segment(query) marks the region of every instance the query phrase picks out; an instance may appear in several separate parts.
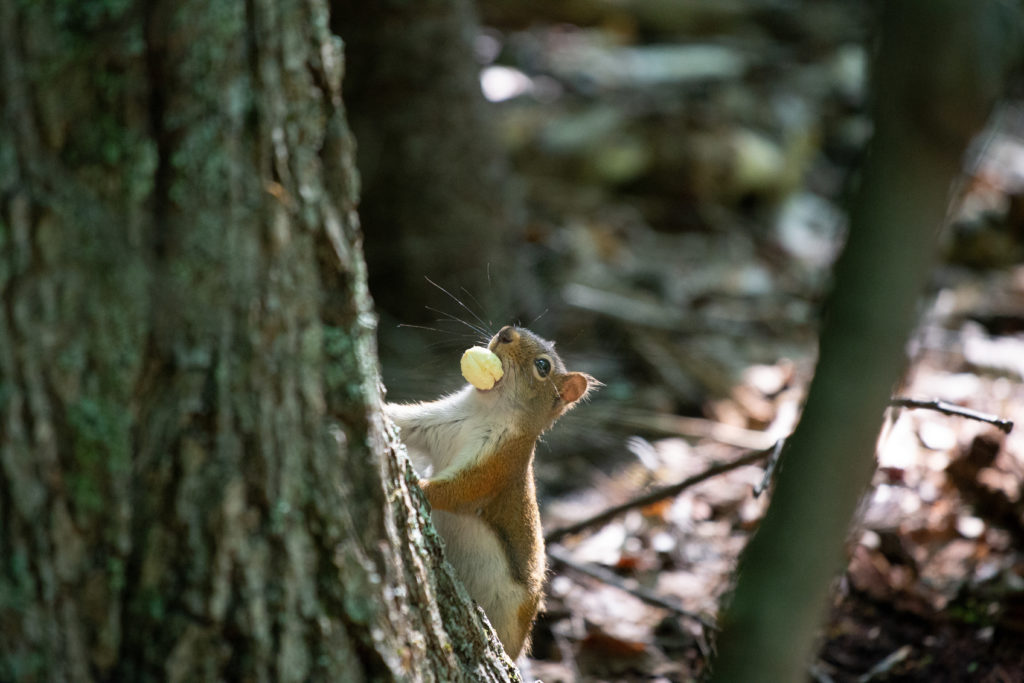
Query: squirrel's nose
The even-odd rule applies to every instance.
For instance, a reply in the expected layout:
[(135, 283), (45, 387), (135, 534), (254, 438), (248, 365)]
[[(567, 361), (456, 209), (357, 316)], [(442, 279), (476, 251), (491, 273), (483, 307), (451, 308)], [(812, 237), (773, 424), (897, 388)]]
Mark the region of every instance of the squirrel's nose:
[(513, 326), (506, 326), (500, 329), (497, 335), (499, 343), (510, 343), (515, 341), (520, 337)]

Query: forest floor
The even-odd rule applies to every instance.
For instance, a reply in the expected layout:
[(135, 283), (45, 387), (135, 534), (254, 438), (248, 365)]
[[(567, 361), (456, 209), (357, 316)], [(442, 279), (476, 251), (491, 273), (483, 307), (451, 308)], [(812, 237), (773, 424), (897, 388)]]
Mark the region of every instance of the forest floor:
[[(809, 681), (1017, 681), (1024, 680), (1024, 426), (1024, 267), (992, 275), (962, 274), (938, 293), (916, 336), (913, 361), (899, 394), (943, 400), (1017, 425), (1013, 428), (929, 409), (891, 408), (877, 452), (879, 467), (847, 546), (848, 565), (836, 581), (830, 613)], [(762, 483), (761, 464), (731, 470), (657, 504), (636, 507), (602, 525), (558, 541), (558, 556), (567, 553), (571, 566), (555, 561), (547, 610), (535, 637), (532, 675), (544, 681), (689, 681), (703, 674), (710, 638), (698, 620), (673, 608), (712, 618), (728, 589), (737, 558), (768, 502), (751, 492)], [(545, 528), (552, 530), (624, 502), (643, 491), (686, 479), (716, 463), (736, 460), (745, 450), (724, 442), (749, 440), (756, 424), (774, 424), (781, 415), (788, 430), (807, 381), (797, 362), (749, 367), (729, 397), (715, 403), (716, 418), (678, 423), (679, 428), (700, 432), (719, 425), (721, 435), (622, 440), (633, 457), (604, 474), (591, 477), (592, 487), (550, 500), (545, 507)], [(583, 574), (594, 564), (615, 575), (610, 583)], [(644, 588), (670, 603), (668, 608), (645, 601)]]

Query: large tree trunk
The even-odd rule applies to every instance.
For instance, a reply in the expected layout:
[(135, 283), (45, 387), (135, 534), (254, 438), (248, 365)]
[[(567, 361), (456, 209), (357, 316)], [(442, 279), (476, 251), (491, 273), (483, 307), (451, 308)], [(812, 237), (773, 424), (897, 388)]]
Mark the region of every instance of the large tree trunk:
[(406, 467), (380, 417), (374, 327), (355, 211), (356, 184), (340, 93), (341, 53), (321, 1), (30, 3), (0, 0), (0, 621), (0, 680), (504, 680), (516, 674), (449, 571)]

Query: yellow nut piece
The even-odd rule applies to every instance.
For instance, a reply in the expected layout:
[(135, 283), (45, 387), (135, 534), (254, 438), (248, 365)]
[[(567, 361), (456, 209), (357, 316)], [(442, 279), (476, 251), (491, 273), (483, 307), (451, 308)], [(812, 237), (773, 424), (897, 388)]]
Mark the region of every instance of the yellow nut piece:
[(471, 347), (464, 352), (461, 361), (461, 372), (465, 379), (476, 388), (482, 390), (490, 390), (503, 375), (501, 360), (492, 352), (488, 349), (483, 347)]

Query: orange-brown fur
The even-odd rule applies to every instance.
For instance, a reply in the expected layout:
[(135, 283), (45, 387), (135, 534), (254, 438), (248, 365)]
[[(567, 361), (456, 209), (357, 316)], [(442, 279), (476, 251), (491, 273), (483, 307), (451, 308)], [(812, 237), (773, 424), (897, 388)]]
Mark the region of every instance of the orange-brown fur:
[[(436, 471), (419, 483), (433, 509), (439, 529), (451, 531), (445, 538), (452, 563), (475, 599), (482, 604), (509, 655), (515, 659), (523, 649), (541, 602), (545, 567), (545, 557), (533, 472), (533, 460), (536, 440), (558, 417), (584, 397), (598, 383), (587, 374), (567, 371), (551, 344), (524, 329), (505, 327), (490, 340), (489, 348), (501, 359), (504, 375), (494, 388), (485, 392), (466, 387), (459, 393), (429, 403), (387, 406), (387, 411), (401, 428), (410, 451), (425, 455)], [(540, 356), (550, 361), (550, 372), (542, 377), (535, 363)], [(497, 547), (504, 557), (492, 557)], [(439, 518), (437, 513), (456, 515)]]

